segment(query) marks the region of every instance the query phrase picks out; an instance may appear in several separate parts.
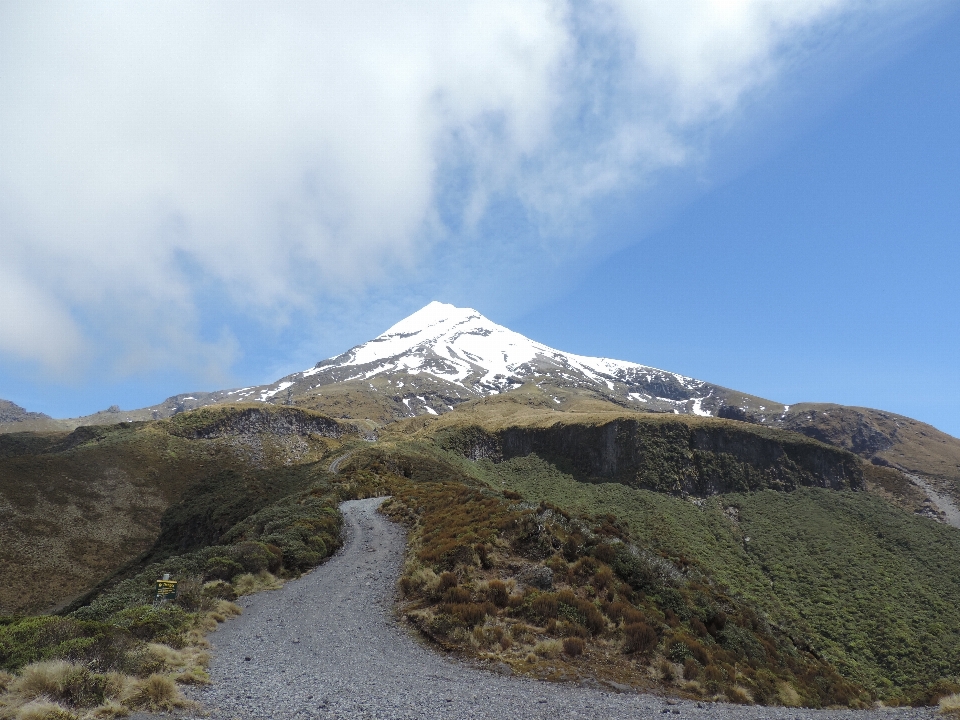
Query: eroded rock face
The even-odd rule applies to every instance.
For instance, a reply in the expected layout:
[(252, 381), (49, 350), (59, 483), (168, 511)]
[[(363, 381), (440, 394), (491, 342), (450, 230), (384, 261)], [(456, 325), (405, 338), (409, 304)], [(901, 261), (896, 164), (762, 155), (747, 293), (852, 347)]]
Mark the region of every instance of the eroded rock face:
[(249, 408), (228, 415), (209, 424), (187, 431), (186, 436), (196, 439), (205, 439), (262, 433), (268, 433), (280, 436), (298, 435), (303, 436), (314, 434), (322, 437), (339, 438), (345, 433), (344, 427), (335, 420), (293, 408), (278, 410)]
[(889, 422), (882, 428), (876, 417), (871, 417), (858, 409), (837, 406), (825, 411), (813, 409), (791, 413), (784, 419), (783, 428), (803, 434), (823, 442), (845, 448), (862, 457), (868, 458), (893, 446), (897, 440), (897, 430)]
[(549, 427), (511, 427), (489, 434), (478, 428), (467, 428), (459, 438), (449, 438), (446, 443), (471, 459), (489, 458), (495, 462), (535, 454), (556, 464), (559, 468), (589, 482), (614, 482), (665, 492), (703, 496), (721, 493), (770, 489), (788, 491), (803, 486), (843, 489), (863, 489), (864, 483), (861, 461), (849, 452), (790, 433), (720, 421), (691, 423), (681, 419), (674, 420), (622, 418), (599, 424), (558, 423)]

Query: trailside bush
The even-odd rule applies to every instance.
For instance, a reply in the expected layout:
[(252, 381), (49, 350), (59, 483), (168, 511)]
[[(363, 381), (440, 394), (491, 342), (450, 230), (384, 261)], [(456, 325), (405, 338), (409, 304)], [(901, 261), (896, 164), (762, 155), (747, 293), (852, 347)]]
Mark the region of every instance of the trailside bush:
[(93, 672), (85, 666), (60, 660), (53, 660), (29, 665), (23, 668), (19, 677), (14, 680), (10, 688), (13, 694), (27, 700), (47, 699), (62, 702), (75, 707), (94, 706), (103, 702), (108, 684), (108, 677)]
[(191, 619), (189, 614), (176, 605), (166, 604), (161, 606), (143, 605), (128, 608), (116, 614), (112, 619), (112, 624), (126, 630), (135, 638), (168, 644), (174, 647), (182, 646), (183, 640), (182, 634), (187, 628)]
[(537, 618), (543, 621), (551, 619), (556, 619), (559, 611), (559, 604), (556, 595), (552, 593), (542, 593), (537, 595), (530, 601), (530, 612)]
[(505, 583), (499, 580), (492, 580), (488, 585), (488, 596), (491, 602), (499, 608), (503, 608), (507, 606), (509, 602), (509, 592)]
[(446, 605), (448, 612), (454, 617), (461, 621), (466, 626), (471, 627), (479, 624), (483, 622), (487, 615), (495, 615), (496, 609), (489, 603), (468, 603), (453, 603)]
[(646, 653), (656, 647), (658, 640), (656, 631), (647, 624), (643, 622), (627, 624), (623, 629), (624, 639), (624, 649), (626, 653)]
[(210, 559), (207, 563), (204, 569), (204, 578), (208, 580), (219, 580), (230, 581), (234, 576), (244, 573), (244, 566), (229, 557), (223, 556), (217, 556)]
[(105, 623), (85, 621), (55, 616), (43, 616), (23, 619), (0, 627), (0, 668), (12, 671), (29, 664), (52, 659), (65, 659), (85, 663), (99, 670), (121, 669), (126, 661), (126, 654), (136, 643), (135, 639), (126, 631)]
[(578, 597), (570, 590), (563, 590), (557, 594), (558, 612), (558, 617), (563, 617), (571, 621), (587, 627), (593, 635), (598, 635), (606, 629), (607, 623), (603, 615), (594, 603)]

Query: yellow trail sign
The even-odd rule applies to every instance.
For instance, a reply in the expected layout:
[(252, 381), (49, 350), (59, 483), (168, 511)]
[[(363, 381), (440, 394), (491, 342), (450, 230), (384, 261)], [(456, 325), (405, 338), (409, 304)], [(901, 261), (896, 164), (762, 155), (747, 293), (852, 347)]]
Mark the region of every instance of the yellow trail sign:
[(156, 581), (156, 600), (174, 600), (177, 596), (177, 581), (165, 579)]

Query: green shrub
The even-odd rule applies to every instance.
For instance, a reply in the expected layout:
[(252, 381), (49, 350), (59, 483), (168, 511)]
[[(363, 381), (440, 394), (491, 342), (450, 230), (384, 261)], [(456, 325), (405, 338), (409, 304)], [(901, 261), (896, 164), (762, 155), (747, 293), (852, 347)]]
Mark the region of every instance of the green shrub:
[(54, 616), (40, 616), (21, 620), (0, 627), (0, 668), (12, 671), (29, 664), (45, 660), (60, 659), (83, 662), (101, 671), (122, 669), (128, 652), (136, 645), (136, 640), (125, 630), (100, 622), (79, 621), (74, 619)]
[(232, 560), (240, 564), (244, 572), (256, 574), (261, 571), (270, 569), (271, 564), (275, 563), (276, 557), (263, 543), (251, 541), (243, 541), (229, 548), (228, 556)]
[(234, 576), (244, 573), (244, 566), (228, 557), (224, 556), (217, 556), (212, 558), (208, 561), (204, 570), (204, 577), (208, 580), (219, 580), (230, 581)]
[(113, 616), (112, 623), (117, 627), (125, 629), (135, 638), (168, 644), (174, 647), (182, 646), (182, 633), (187, 629), (191, 619), (190, 615), (177, 605), (165, 604), (159, 606), (145, 605), (135, 606), (121, 611)]
[(556, 597), (558, 605), (557, 617), (562, 617), (588, 628), (592, 634), (597, 635), (606, 630), (606, 619), (594, 603), (578, 597), (571, 590), (562, 590)]
[(687, 644), (681, 641), (677, 641), (670, 644), (666, 651), (666, 656), (674, 663), (682, 664), (687, 658), (692, 658), (692, 654)]

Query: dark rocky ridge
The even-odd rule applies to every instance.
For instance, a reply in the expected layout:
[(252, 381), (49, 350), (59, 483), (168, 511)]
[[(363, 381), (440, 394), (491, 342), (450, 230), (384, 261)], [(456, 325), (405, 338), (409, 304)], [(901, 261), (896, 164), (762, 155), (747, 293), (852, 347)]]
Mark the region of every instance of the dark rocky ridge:
[(175, 434), (192, 439), (208, 439), (262, 433), (284, 436), (294, 435), (307, 436), (311, 434), (329, 438), (339, 438), (349, 431), (336, 421), (330, 418), (294, 408), (276, 409), (272, 408), (246, 408), (236, 412), (230, 412), (210, 422), (198, 426), (176, 427)]
[(499, 462), (536, 453), (581, 480), (591, 482), (617, 482), (634, 487), (697, 496), (766, 489), (788, 491), (804, 486), (858, 491), (865, 488), (861, 459), (848, 452), (793, 433), (779, 432), (720, 420), (689, 422), (684, 419), (661, 419), (621, 418), (602, 423), (559, 422), (549, 427), (514, 426), (490, 432), (478, 427), (456, 431), (441, 439), (442, 444), (474, 460), (487, 459)]
[(0, 423), (8, 423), (21, 422), (33, 419), (37, 420), (44, 419), (50, 419), (50, 416), (42, 413), (30, 412), (8, 400), (0, 399)]

